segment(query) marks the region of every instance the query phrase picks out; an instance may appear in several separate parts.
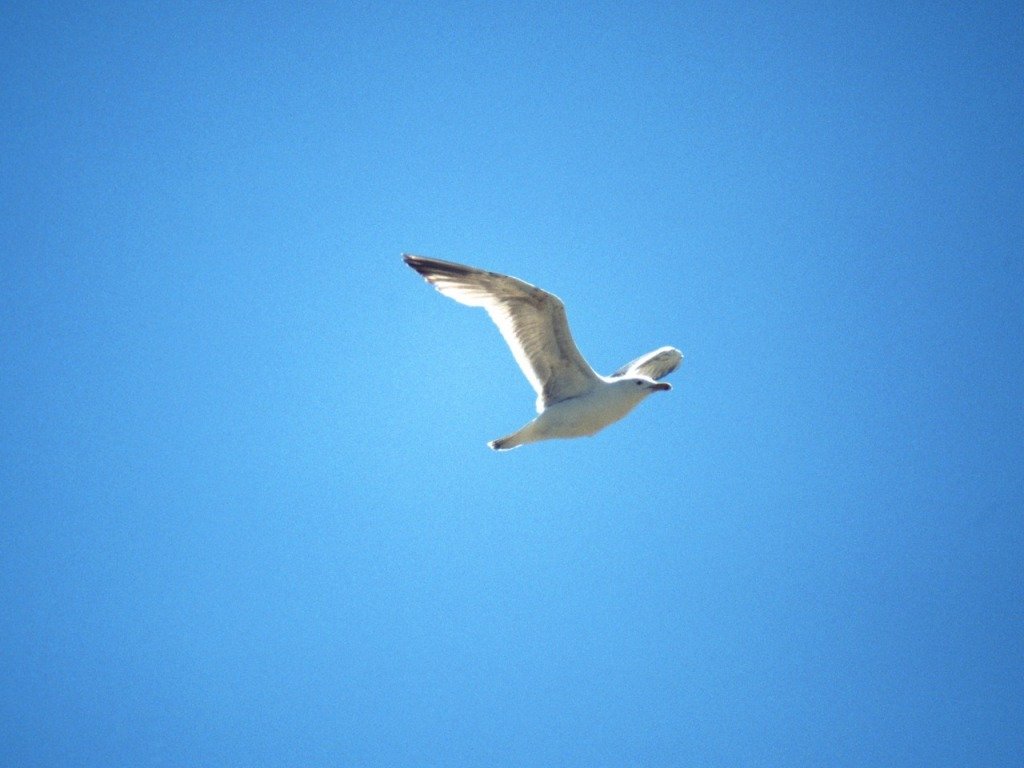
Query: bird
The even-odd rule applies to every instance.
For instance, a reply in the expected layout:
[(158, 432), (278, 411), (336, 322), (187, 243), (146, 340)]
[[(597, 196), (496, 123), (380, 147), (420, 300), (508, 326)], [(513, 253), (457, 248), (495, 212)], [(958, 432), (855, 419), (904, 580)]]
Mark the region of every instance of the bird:
[(501, 451), (544, 440), (591, 436), (627, 415), (651, 393), (671, 390), (671, 384), (659, 380), (678, 368), (684, 357), (675, 347), (663, 346), (624, 365), (609, 376), (598, 375), (582, 356), (571, 335), (563, 302), (557, 296), (517, 278), (461, 264), (405, 253), (403, 261), (442, 294), (464, 305), (483, 308), (497, 326), (520, 368), (536, 393), (536, 417), (515, 432), (488, 442), (490, 449)]

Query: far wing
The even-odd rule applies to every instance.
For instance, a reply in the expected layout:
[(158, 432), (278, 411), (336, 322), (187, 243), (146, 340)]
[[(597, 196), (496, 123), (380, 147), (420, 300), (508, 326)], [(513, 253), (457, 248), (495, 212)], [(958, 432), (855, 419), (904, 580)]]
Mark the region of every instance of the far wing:
[(515, 278), (459, 264), (406, 254), (402, 258), (441, 293), (465, 305), (484, 308), (498, 327), (524, 374), (538, 395), (537, 410), (558, 401), (581, 395), (593, 388), (601, 380), (581, 355), (570, 333), (563, 304), (556, 296)]
[(657, 380), (666, 376), (678, 368), (683, 359), (682, 352), (672, 347), (666, 346), (648, 353), (625, 365), (613, 373), (611, 377), (630, 376), (645, 376)]

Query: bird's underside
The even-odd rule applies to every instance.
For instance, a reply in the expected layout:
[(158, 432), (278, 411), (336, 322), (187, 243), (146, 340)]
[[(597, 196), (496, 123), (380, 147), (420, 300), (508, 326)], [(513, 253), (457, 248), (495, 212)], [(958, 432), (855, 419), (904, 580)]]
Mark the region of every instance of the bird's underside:
[(441, 293), (465, 305), (484, 308), (497, 326), (524, 374), (537, 394), (537, 417), (516, 432), (488, 443), (494, 450), (505, 450), (524, 444), (541, 440), (591, 435), (625, 416), (650, 393), (672, 388), (659, 380), (676, 369), (682, 361), (682, 353), (671, 347), (662, 347), (633, 360), (607, 377), (596, 374), (580, 353), (570, 332), (563, 304), (558, 297), (516, 278), (455, 263), (406, 254), (402, 258)]

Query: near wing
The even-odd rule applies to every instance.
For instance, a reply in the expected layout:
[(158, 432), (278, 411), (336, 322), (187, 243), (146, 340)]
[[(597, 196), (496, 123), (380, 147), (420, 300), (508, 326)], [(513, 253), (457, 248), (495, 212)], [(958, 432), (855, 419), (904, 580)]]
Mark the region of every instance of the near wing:
[(666, 346), (648, 353), (625, 365), (613, 373), (611, 377), (628, 376), (645, 376), (657, 380), (666, 376), (677, 368), (682, 361), (684, 355), (675, 348)]
[(538, 395), (537, 412), (552, 403), (580, 395), (590, 390), (599, 382), (599, 378), (582, 356), (571, 336), (562, 302), (555, 296), (515, 278), (462, 265), (404, 253), (403, 259), (441, 293), (465, 305), (485, 308), (499, 329), (524, 374)]

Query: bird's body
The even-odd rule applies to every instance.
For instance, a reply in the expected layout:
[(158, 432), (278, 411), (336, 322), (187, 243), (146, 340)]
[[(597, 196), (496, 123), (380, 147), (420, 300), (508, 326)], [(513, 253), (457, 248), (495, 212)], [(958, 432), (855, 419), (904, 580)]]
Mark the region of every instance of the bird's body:
[(504, 450), (541, 440), (590, 436), (625, 416), (651, 392), (671, 389), (671, 385), (657, 380), (676, 369), (682, 360), (682, 353), (671, 347), (662, 347), (622, 367), (608, 378), (595, 373), (579, 352), (569, 331), (563, 304), (556, 296), (515, 278), (454, 263), (405, 254), (404, 261), (442, 293), (461, 303), (485, 308), (498, 327), (525, 375), (537, 393), (537, 417), (516, 432), (488, 443), (494, 450)]
[[(652, 390), (631, 380), (602, 379), (595, 383), (593, 389), (579, 396), (550, 404), (534, 419), (515, 433), (493, 441), (488, 445), (497, 450), (508, 449), (523, 444), (548, 439), (590, 436), (624, 417), (638, 405)], [(656, 389), (669, 389), (667, 384), (655, 384)]]

